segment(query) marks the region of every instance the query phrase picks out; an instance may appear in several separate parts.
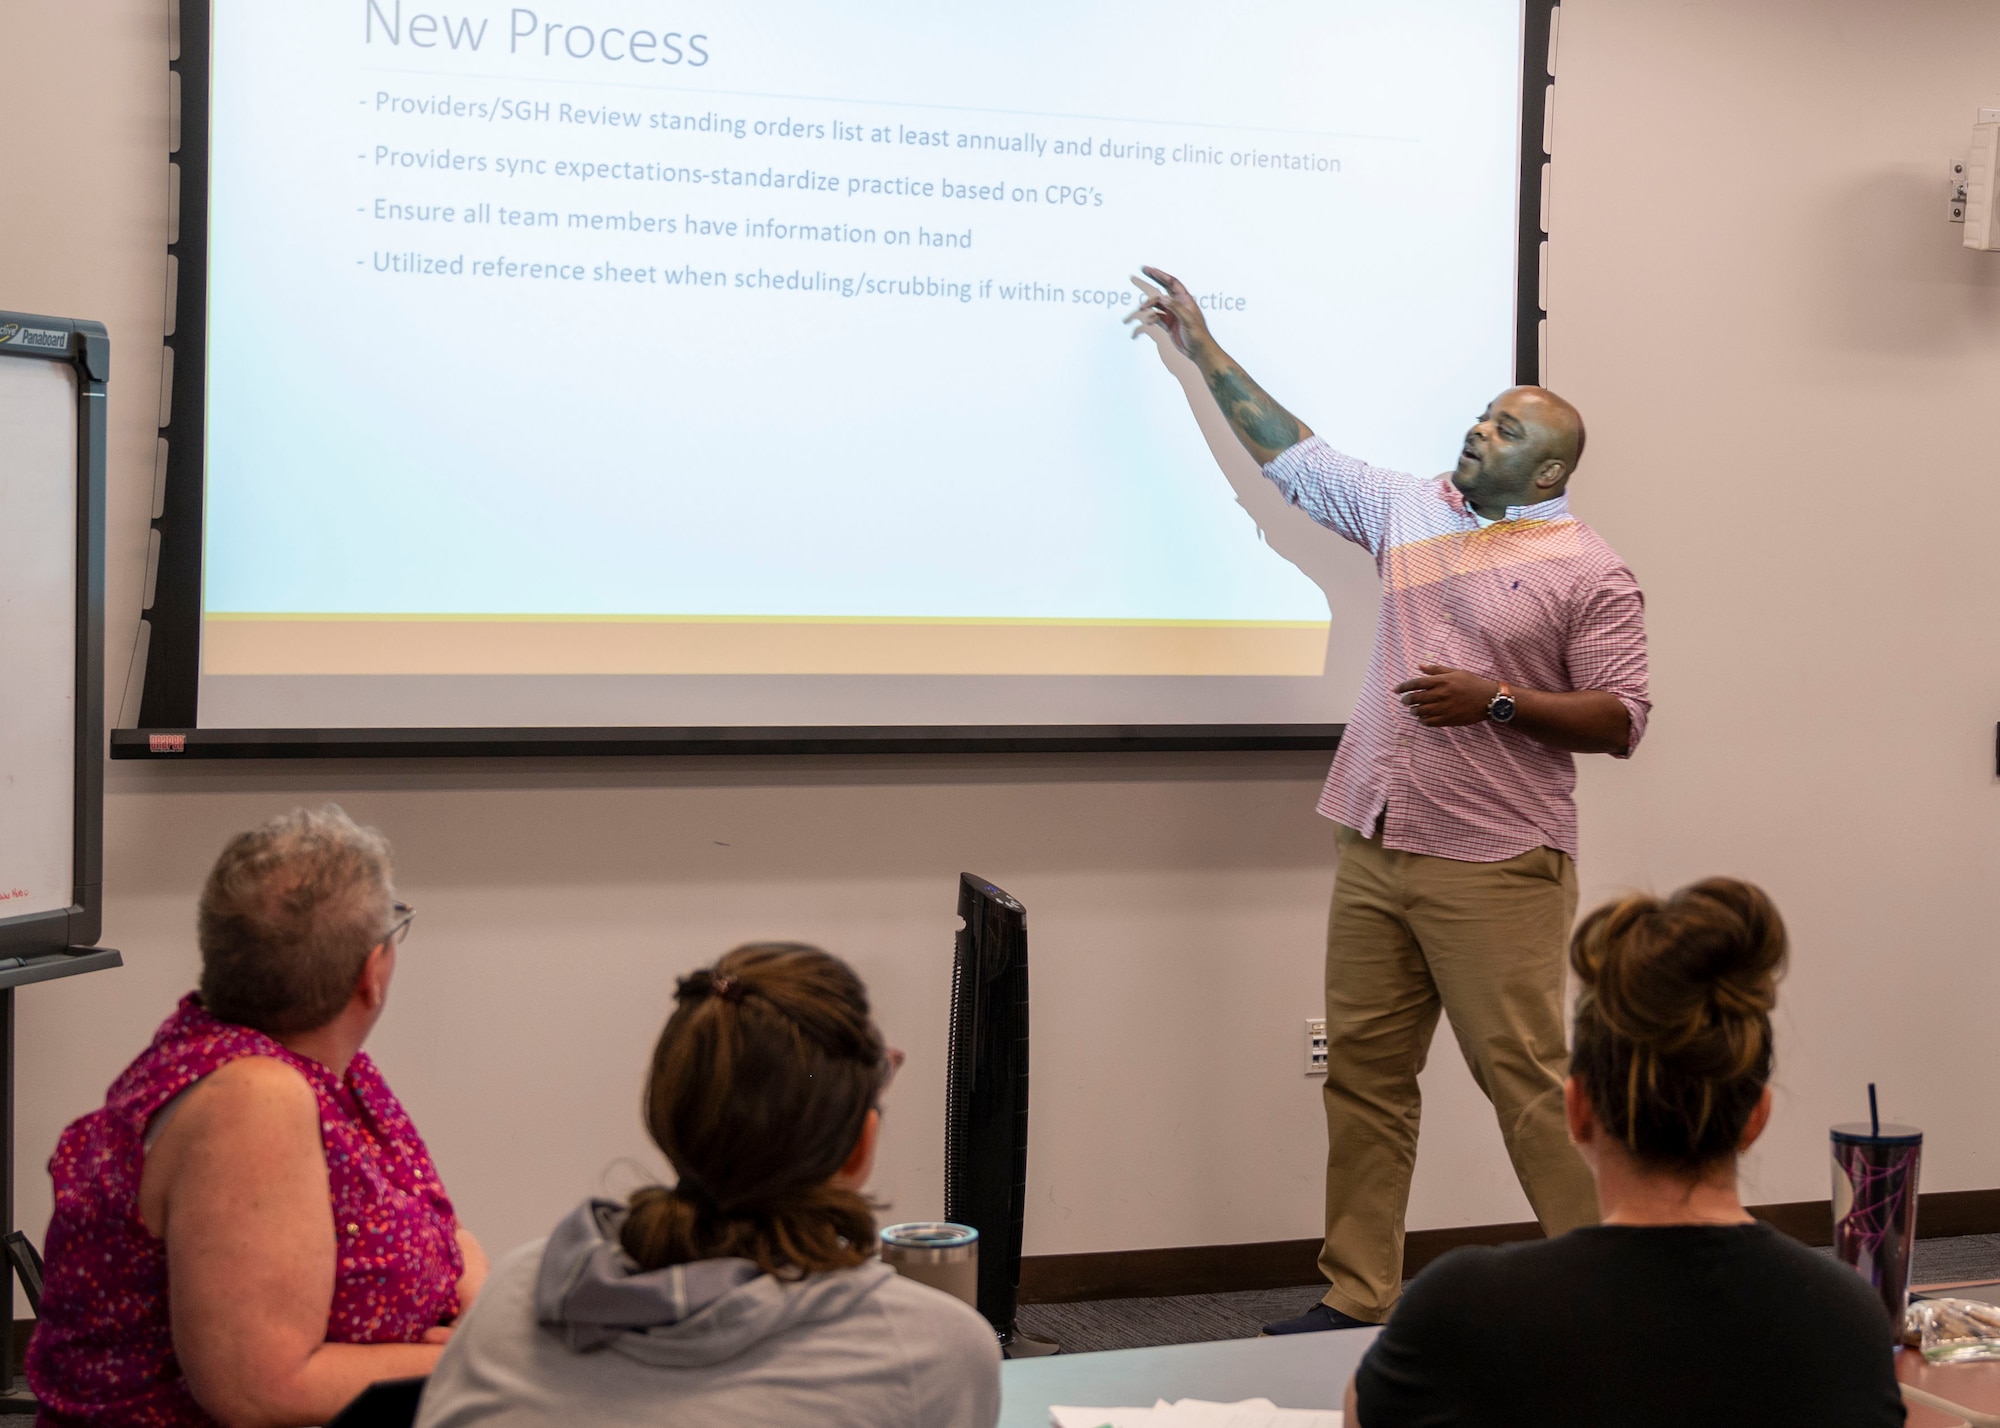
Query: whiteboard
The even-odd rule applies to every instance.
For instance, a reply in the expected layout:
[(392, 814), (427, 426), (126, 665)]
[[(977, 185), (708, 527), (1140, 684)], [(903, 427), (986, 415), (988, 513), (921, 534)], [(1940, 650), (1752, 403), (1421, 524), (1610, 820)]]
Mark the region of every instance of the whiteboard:
[(68, 362), (0, 358), (0, 920), (67, 909), (74, 901), (77, 646), (77, 376)]

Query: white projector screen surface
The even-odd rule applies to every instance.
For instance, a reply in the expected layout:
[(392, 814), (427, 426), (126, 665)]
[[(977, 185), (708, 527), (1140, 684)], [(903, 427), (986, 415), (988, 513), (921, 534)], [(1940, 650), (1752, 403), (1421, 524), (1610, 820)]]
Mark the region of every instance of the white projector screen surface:
[(1449, 468), (1466, 425), (1512, 379), (1522, 18), (1520, 0), (1251, 0), (1224, 8), (1167, 0), (944, 6), (897, 0), (414, 6), (397, 0), (216, 0), (212, 10), (205, 526), (200, 722), (207, 727), (1285, 723), (1344, 719), (1361, 670), (1326, 667), (1329, 636), (1371, 618), (1273, 547), (1210, 450), (1175, 371), (1121, 325), (1140, 263), (1163, 265), (1202, 295), (1219, 338), (1269, 391), (1331, 440), (1373, 461), (1427, 473)]
[(76, 755), (76, 547), (77, 387), (74, 371), (67, 363), (0, 356), (0, 920), (69, 908), (73, 904)]

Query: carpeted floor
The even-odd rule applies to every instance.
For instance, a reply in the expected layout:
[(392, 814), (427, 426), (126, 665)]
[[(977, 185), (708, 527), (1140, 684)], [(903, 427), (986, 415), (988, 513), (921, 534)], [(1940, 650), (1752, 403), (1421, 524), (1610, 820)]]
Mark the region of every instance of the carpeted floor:
[(1300, 1315), (1320, 1300), (1324, 1285), (1271, 1290), (1149, 1298), (1132, 1298), (1021, 1306), (1018, 1322), (1027, 1331), (1059, 1343), (1066, 1353), (1255, 1337), (1264, 1323)]
[(1919, 1285), (2000, 1278), (2000, 1234), (1921, 1240), (1917, 1241), (1911, 1282)]
[[(1019, 1322), (1029, 1332), (1057, 1341), (1066, 1353), (1142, 1347), (1256, 1336), (1264, 1322), (1295, 1316), (1317, 1302), (1322, 1291), (1317, 1285), (1299, 1288), (1222, 1294), (1126, 1299), (1021, 1306)], [(2000, 1278), (2000, 1235), (1919, 1240), (1913, 1270), (1914, 1284)]]

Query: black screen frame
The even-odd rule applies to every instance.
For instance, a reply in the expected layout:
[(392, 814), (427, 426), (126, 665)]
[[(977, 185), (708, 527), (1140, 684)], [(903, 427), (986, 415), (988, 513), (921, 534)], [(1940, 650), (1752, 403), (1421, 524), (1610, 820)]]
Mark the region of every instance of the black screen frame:
[[(436, 729), (202, 729), (198, 722), (205, 475), (209, 126), (211, 10), (209, 0), (172, 1), (170, 42), (172, 183), (170, 265), (178, 273), (168, 296), (168, 384), (161, 424), (164, 447), (164, 497), (156, 503), (157, 577), (144, 631), (146, 658), (137, 729), (113, 731), (110, 756), (120, 759), (404, 758), (698, 754), (985, 753), (1334, 749), (1344, 728), (1342, 724), (1045, 726), (795, 726), (544, 728), (488, 726)], [(1548, 98), (1554, 71), (1552, 40), (1560, 0), (1522, 0), (1522, 24), (1514, 381), (1528, 385), (1540, 381), (1545, 313), (1542, 303)]]

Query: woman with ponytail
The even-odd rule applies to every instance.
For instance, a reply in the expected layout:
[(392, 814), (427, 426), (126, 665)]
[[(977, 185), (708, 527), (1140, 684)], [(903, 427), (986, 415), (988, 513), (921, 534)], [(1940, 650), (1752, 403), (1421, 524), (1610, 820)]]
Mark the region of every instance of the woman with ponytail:
[(997, 1339), (981, 1317), (959, 1301), (899, 1276), (877, 1259), (874, 1215), (865, 1194), (880, 1130), (879, 1099), (899, 1061), (871, 1020), (865, 988), (843, 961), (797, 943), (744, 945), (679, 982), (675, 1008), (655, 1048), (643, 1102), (647, 1132), (677, 1172), (674, 1186), (642, 1188), (627, 1203), (587, 1200), (544, 1240), (517, 1250), (495, 1269), (472, 1314), (458, 1329), (425, 1390), (418, 1428), (546, 1428), (583, 1423), (617, 1428), (807, 1424), (859, 1428), (993, 1428), (999, 1408)]
[(1904, 1423), (1892, 1360), (1892, 1329), (1878, 1297), (1861, 1277), (1752, 1218), (1738, 1194), (1737, 1157), (1761, 1136), (1771, 1114), (1772, 1012), (1787, 957), (1786, 933), (1774, 905), (1755, 886), (1714, 877), (1660, 899), (1633, 895), (1595, 910), (1573, 934), (1570, 963), (1580, 982), (1565, 1098), (1570, 1136), (1595, 1174), (1602, 1224), (1538, 1243), (1453, 1251), (1412, 1281), (1347, 1390), (1347, 1428), (1466, 1425), (1727, 1428), (1786, 1424), (1860, 1428)]

